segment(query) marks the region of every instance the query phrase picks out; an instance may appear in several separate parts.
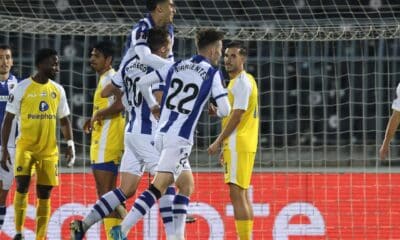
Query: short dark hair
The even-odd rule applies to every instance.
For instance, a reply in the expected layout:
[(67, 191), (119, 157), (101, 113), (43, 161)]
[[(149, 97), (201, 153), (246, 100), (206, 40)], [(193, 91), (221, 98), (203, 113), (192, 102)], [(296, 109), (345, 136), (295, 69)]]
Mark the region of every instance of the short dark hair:
[(217, 29), (200, 29), (196, 34), (196, 45), (199, 51), (203, 49), (211, 44), (224, 39), (224, 32), (216, 30)]
[(168, 43), (169, 32), (164, 28), (153, 28), (149, 30), (148, 35), (148, 39), (147, 41), (151, 51), (155, 51), (159, 49)]
[(239, 50), (239, 54), (246, 57), (248, 52), (247, 49), (242, 42), (236, 41), (232, 41), (226, 44), (226, 48), (238, 48)]
[(40, 49), (36, 54), (35, 59), (35, 65), (37, 66), (43, 62), (44, 61), (53, 56), (57, 56), (58, 54), (56, 50), (48, 48), (42, 48), (44, 49)]
[(103, 41), (96, 43), (96, 45), (92, 48), (94, 48), (100, 52), (107, 58), (107, 57), (111, 57), (113, 58), (115, 54), (115, 50), (114, 43), (112, 41), (108, 40), (103, 40)]
[(156, 9), (157, 5), (161, 3), (168, 1), (166, 0), (146, 0), (146, 6), (148, 11), (152, 11)]
[(6, 44), (0, 44), (0, 49), (4, 50), (8, 50), (12, 51), (11, 46)]

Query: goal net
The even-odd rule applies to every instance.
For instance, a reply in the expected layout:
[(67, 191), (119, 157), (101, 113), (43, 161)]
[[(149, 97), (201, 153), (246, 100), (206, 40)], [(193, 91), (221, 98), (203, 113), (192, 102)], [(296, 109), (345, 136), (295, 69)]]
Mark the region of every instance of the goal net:
[[(250, 50), (246, 68), (257, 80), (259, 92), (260, 120), (259, 143), (250, 192), (254, 210), (254, 224), (253, 239), (392, 239), (400, 234), (397, 224), (400, 220), (400, 197), (399, 150), (400, 138), (397, 134), (392, 141), (390, 157), (382, 162), (378, 156), (388, 120), (392, 112), (391, 106), (400, 77), (400, 2), (393, 0), (339, 0), (317, 1), (311, 0), (227, 1), (174, 0), (178, 10), (175, 17), (176, 35), (174, 50), (176, 59), (188, 58), (195, 53), (194, 34), (201, 27), (215, 27), (225, 31), (227, 40), (242, 40)], [(1, 0), (0, 5), (0, 42), (12, 45), (14, 52), (14, 74), (23, 79), (34, 72), (34, 53), (42, 47), (52, 47), (59, 52), (61, 59), (61, 71), (57, 80), (65, 87), (72, 113), (71, 117), (78, 156), (76, 167), (72, 169), (61, 167), (60, 186), (53, 191), (52, 212), (48, 233), (49, 239), (68, 239), (68, 223), (74, 218), (85, 214), (97, 198), (89, 161), (90, 137), (82, 132), (83, 122), (91, 116), (96, 77), (88, 64), (91, 45), (102, 39), (112, 39), (121, 50), (127, 34), (132, 27), (146, 12), (144, 1), (84, 0)], [(206, 113), (201, 117), (196, 133), (196, 140), (190, 160), (196, 184), (189, 211), (198, 217), (197, 222), (187, 226), (187, 239), (235, 239), (233, 211), (227, 186), (223, 182), (223, 172), (216, 158), (208, 156), (206, 149), (221, 130), (219, 120), (208, 117)], [(156, 208), (130, 233), (130, 239), (164, 239), (163, 227)], [(8, 214), (0, 238), (11, 239), (14, 233), (12, 195), (8, 199)], [(26, 239), (34, 238), (35, 199), (30, 195), (25, 235)], [(88, 232), (88, 239), (105, 239), (101, 225), (97, 225)], [(139, 192), (148, 185), (149, 179), (144, 177)], [(121, 56), (117, 56), (114, 66), (118, 66)], [(61, 138), (61, 151), (66, 147)], [(132, 199), (126, 205), (131, 207)]]

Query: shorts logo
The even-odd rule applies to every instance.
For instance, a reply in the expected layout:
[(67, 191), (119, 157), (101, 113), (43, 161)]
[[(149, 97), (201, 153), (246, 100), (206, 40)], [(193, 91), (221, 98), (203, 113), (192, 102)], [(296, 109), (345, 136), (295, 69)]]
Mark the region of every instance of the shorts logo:
[(44, 101), (41, 101), (39, 105), (39, 110), (42, 112), (47, 111), (49, 109), (49, 105)]
[(54, 92), (51, 92), (51, 98), (55, 99), (57, 96), (58, 95)]
[(23, 166), (18, 166), (17, 169), (18, 172), (21, 172), (23, 168), (21, 167)]
[(14, 84), (10, 84), (9, 87), (10, 90), (14, 88)]
[(8, 98), (8, 100), (11, 104), (12, 103), (14, 99), (14, 95), (12, 94), (10, 94)]

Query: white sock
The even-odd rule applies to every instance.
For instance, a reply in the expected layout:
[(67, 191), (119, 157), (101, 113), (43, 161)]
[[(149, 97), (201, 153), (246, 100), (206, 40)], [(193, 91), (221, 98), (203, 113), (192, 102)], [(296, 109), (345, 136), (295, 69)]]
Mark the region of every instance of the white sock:
[(173, 204), (173, 210), (174, 220), (175, 232), (177, 239), (184, 239), (185, 229), (185, 224), (189, 202), (189, 198), (183, 195), (177, 194), (175, 197)]
[(159, 201), (159, 205), (160, 209), (159, 209), (163, 222), (166, 234), (166, 236), (171, 236), (175, 235), (175, 229), (173, 219), (173, 215), (172, 211), (173, 201), (175, 197), (175, 188), (171, 186), (167, 188), (165, 195), (160, 198)]

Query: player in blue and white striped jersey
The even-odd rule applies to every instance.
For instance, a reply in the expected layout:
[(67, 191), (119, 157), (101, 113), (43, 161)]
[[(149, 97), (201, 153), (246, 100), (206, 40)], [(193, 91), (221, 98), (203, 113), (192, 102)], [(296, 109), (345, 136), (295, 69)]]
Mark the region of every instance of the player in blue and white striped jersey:
[(222, 84), (219, 70), (215, 67), (218, 63), (221, 56), (223, 33), (212, 29), (198, 31), (196, 38), (198, 54), (189, 59), (166, 66), (143, 77), (137, 83), (153, 114), (159, 117), (160, 107), (152, 95), (150, 86), (159, 82), (166, 84), (161, 105), (162, 109), (154, 144), (161, 154), (155, 177), (148, 190), (144, 191), (135, 202), (133, 208), (124, 219), (120, 226), (113, 227), (112, 232), (115, 239), (124, 239), (129, 229), (141, 219), (161, 196), (165, 194), (167, 187), (175, 181), (179, 191), (174, 200), (174, 209), (175, 239), (184, 239), (185, 221), (190, 196), (192, 189), (186, 187), (192, 185), (193, 177), (189, 162), (189, 157), (193, 143), (193, 134), (204, 106), (211, 96), (216, 100), (218, 106), (217, 115), (222, 116), (227, 116), (231, 110), (227, 97), (227, 93)]
[[(0, 126), (2, 126), (3, 118), (4, 120), (5, 110), (10, 93), (15, 86), (18, 82), (17, 78), (10, 73), (13, 63), (12, 52), (10, 46), (6, 45), (0, 45)], [(1, 163), (0, 174), (0, 186), (1, 190), (0, 195), (0, 230), (3, 224), (6, 213), (6, 201), (9, 190), (12, 184), (14, 173), (13, 165), (14, 161), (15, 151), (15, 140), (17, 131), (16, 126), (16, 120), (14, 120), (12, 126), (9, 139), (7, 145), (8, 151), (10, 155), (9, 161)]]
[[(114, 82), (106, 86), (102, 92), (102, 96), (117, 95), (121, 94), (120, 89), (124, 92), (123, 100), (127, 112), (129, 112), (129, 120), (125, 130), (124, 145), (125, 150), (121, 162), (120, 170), (121, 178), (120, 187), (106, 193), (98, 200), (89, 213), (82, 221), (74, 220), (71, 226), (73, 239), (81, 239), (88, 228), (106, 216), (126, 200), (134, 195), (139, 184), (141, 178), (145, 169), (154, 175), (159, 158), (159, 153), (153, 145), (154, 135), (157, 125), (157, 120), (153, 117), (147, 104), (136, 86), (136, 82), (143, 76), (153, 71), (152, 68), (141, 63), (138, 57), (133, 57), (123, 68), (123, 82)], [(149, 31), (148, 42), (152, 52), (164, 58), (168, 57), (171, 47), (171, 40), (169, 34), (165, 29), (154, 28)], [(172, 214), (171, 206), (175, 192), (173, 186), (169, 190), (171, 194), (164, 195), (163, 199), (160, 200), (160, 210), (165, 227), (167, 237), (175, 235), (175, 230), (173, 222), (171, 218)], [(153, 90), (153, 94), (161, 101), (163, 86), (159, 84), (155, 84)], [(167, 207), (163, 206), (164, 202)]]
[(133, 26), (132, 30), (127, 39), (125, 45), (125, 52), (117, 73), (113, 76), (114, 82), (123, 82), (123, 69), (127, 62), (136, 57), (140, 58), (140, 63), (149, 66), (154, 69), (158, 69), (166, 64), (173, 62), (174, 59), (172, 49), (169, 51), (168, 58), (165, 59), (152, 53), (148, 45), (148, 34), (149, 30), (155, 27), (160, 28), (164, 28), (168, 30), (171, 39), (172, 47), (174, 42), (174, 29), (172, 24), (174, 15), (176, 12), (175, 6), (172, 0), (147, 0), (146, 5), (149, 12), (146, 16)]

